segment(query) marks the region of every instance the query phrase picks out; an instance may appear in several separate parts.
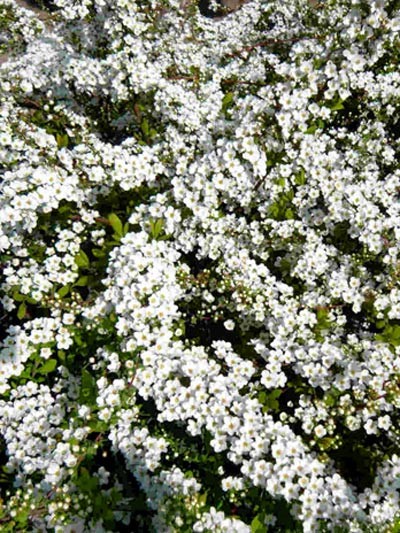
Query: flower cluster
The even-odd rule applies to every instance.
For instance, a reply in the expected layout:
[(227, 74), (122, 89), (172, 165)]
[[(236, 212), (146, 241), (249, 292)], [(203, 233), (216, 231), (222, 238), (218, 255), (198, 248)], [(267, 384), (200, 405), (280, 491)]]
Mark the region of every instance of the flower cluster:
[(398, 127), (400, 76), (398, 72), (400, 12), (397, 2), (340, 0), (249, 1), (236, 11), (214, 19), (204, 17), (193, 2), (137, 0), (56, 0), (52, 26), (44, 26), (11, 0), (0, 0), (0, 30), (19, 37), (22, 22), (28, 29), (15, 53), (0, 65), (0, 298), (5, 332), (0, 341), (0, 452), (6, 489), (0, 489), (0, 529), (43, 531), (238, 531), (383, 531), (395, 523), (399, 514), (400, 399), (400, 179)]

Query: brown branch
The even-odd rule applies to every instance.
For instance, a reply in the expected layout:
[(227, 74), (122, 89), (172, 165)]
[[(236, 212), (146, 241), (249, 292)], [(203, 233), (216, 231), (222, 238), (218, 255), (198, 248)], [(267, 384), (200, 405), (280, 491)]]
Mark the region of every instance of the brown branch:
[[(223, 57), (228, 58), (237, 56), (245, 52), (250, 52), (259, 47), (266, 47), (271, 45), (292, 43), (311, 37), (309, 36), (299, 36), (301, 37), (296, 37), (284, 39), (275, 39), (277, 38), (266, 39), (257, 43), (245, 47), (231, 54), (228, 54)], [(326, 37), (323, 35), (315, 35), (310, 38), (312, 38), (320, 40)]]
[[(111, 223), (107, 218), (103, 217), (97, 217), (93, 220), (95, 220), (95, 222), (100, 224), (111, 225)], [(82, 219), (83, 218), (79, 215), (72, 215), (70, 218), (71, 220), (76, 221), (81, 221)]]
[(190, 76), (176, 75), (174, 76), (168, 76), (167, 80), (173, 80), (171, 81), (178, 80), (185, 80), (189, 81), (198, 82), (199, 80), (200, 79), (196, 76)]

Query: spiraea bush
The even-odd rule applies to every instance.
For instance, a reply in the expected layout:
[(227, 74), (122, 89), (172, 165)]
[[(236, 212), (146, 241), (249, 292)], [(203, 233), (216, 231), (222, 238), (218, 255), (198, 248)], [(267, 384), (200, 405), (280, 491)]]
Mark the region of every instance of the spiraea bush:
[(400, 72), (400, 8), (398, 0), (329, 0), (319, 3), (302, 0), (251, 0), (236, 12), (213, 19), (202, 16), (195, 2), (172, 0), (55, 0), (49, 25), (40, 24), (12, 0), (0, 0), (1, 51), (10, 54), (0, 68), (0, 225), (2, 325), (0, 365), (0, 531), (68, 532), (396, 532), (400, 484), (400, 175), (399, 154)]

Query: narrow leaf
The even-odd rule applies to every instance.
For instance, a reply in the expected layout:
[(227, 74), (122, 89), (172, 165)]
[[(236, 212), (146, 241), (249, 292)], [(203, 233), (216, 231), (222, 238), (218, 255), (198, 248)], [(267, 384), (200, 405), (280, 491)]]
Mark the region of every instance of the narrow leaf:
[(61, 298), (65, 297), (68, 293), (70, 290), (70, 286), (68, 285), (64, 285), (66, 286), (61, 287), (57, 292), (60, 297)]
[(149, 136), (149, 130), (150, 132), (149, 124), (146, 118), (145, 117), (142, 121), (141, 125), (141, 129), (144, 135), (147, 137)]
[(150, 222), (151, 236), (155, 239), (157, 239), (160, 235), (161, 234), (163, 229), (164, 223), (163, 219), (158, 219), (156, 220), (151, 220)]
[(88, 284), (89, 277), (87, 276), (82, 276), (78, 278), (78, 280), (73, 284), (76, 286), (87, 286)]
[(123, 236), (123, 226), (122, 222), (118, 216), (114, 213), (111, 213), (108, 217), (108, 219), (113, 229), (118, 236), (121, 237)]
[(22, 320), (25, 317), (26, 313), (26, 304), (27, 303), (23, 302), (19, 305), (18, 309), (17, 314), (18, 319)]
[(88, 257), (86, 253), (82, 250), (80, 250), (78, 254), (75, 257), (75, 262), (79, 268), (88, 268), (90, 264), (89, 258)]
[(234, 93), (230, 92), (226, 94), (225, 95), (222, 100), (222, 107), (225, 111), (226, 110), (230, 103), (231, 104), (233, 100), (233, 94)]
[(251, 533), (265, 533), (266, 529), (264, 522), (264, 516), (263, 514), (259, 514), (255, 516), (250, 525), (251, 529)]
[(47, 374), (54, 371), (57, 365), (57, 360), (55, 359), (48, 359), (42, 366), (37, 369), (37, 372), (41, 374)]
[(58, 148), (63, 148), (68, 146), (69, 142), (69, 138), (67, 134), (57, 134), (56, 136), (56, 140)]

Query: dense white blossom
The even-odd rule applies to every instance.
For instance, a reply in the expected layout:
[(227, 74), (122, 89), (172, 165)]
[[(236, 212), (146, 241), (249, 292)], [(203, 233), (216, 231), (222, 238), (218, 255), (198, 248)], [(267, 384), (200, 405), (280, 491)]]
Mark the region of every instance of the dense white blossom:
[[(20, 37), (20, 44), (0, 66), (0, 201), (1, 303), (7, 315), (0, 347), (0, 435), (6, 456), (5, 473), (15, 478), (8, 504), (12, 514), (27, 493), (33, 531), (109, 531), (110, 523), (129, 524), (134, 514), (130, 494), (121, 482), (136, 483), (143, 493), (155, 531), (252, 531), (254, 524), (272, 531), (281, 526), (274, 502), (283, 502), (292, 522), (308, 532), (337, 527), (356, 532), (367, 526), (383, 532), (399, 514), (400, 282), (400, 185), (398, 125), (400, 76), (397, 70), (400, 15), (396, 2), (332, 0), (319, 4), (306, 0), (251, 0), (236, 11), (214, 19), (203, 17), (195, 4), (170, 0), (162, 3), (127, 0), (54, 0), (56, 9), (47, 27), (11, 0), (0, 0), (0, 22), (3, 11), (16, 12), (9, 31)], [(264, 495), (256, 513), (248, 501), (251, 494)]]

